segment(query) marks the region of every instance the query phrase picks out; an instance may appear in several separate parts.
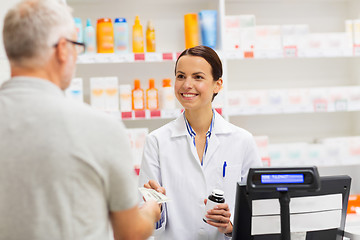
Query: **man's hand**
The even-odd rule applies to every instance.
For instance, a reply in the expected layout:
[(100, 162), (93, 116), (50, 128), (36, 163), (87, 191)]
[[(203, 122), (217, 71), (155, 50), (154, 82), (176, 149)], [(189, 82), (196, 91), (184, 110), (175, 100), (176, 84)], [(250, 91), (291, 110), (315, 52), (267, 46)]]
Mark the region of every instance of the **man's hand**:
[[(162, 187), (154, 180), (149, 180), (149, 182), (144, 184), (144, 187), (149, 189), (153, 189), (165, 195), (166, 195), (166, 191), (164, 187)], [(162, 204), (159, 204), (160, 212), (162, 211)], [(145, 202), (145, 199), (144, 200)]]

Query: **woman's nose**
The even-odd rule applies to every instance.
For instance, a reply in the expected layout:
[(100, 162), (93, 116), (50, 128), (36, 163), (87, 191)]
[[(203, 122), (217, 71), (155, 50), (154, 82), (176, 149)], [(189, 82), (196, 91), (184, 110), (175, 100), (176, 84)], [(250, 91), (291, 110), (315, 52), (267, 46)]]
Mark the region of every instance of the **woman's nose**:
[(191, 77), (187, 77), (184, 81), (183, 87), (186, 88), (192, 88), (193, 83), (192, 82), (192, 78)]

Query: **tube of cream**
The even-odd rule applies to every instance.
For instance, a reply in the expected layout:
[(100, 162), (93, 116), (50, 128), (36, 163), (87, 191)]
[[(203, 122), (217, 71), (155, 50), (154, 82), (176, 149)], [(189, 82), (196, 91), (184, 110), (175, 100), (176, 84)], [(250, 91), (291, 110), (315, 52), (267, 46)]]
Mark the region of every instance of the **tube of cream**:
[(217, 11), (215, 10), (203, 10), (199, 12), (200, 26), (201, 30), (202, 44), (209, 47), (214, 48), (216, 47), (217, 31)]

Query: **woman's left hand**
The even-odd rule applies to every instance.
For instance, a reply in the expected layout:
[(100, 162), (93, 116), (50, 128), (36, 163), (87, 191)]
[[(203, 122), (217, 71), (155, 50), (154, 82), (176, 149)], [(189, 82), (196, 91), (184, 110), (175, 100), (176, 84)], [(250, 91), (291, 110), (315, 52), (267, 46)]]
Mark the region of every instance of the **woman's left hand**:
[[(207, 221), (208, 224), (218, 228), (218, 231), (225, 234), (227, 233), (231, 233), (233, 229), (232, 222), (231, 224), (230, 218), (231, 214), (229, 209), (228, 204), (224, 203), (223, 204), (219, 204), (214, 207), (213, 209), (209, 210), (205, 216), (209, 219), (211, 219)], [(203, 200), (206, 206), (207, 199)]]

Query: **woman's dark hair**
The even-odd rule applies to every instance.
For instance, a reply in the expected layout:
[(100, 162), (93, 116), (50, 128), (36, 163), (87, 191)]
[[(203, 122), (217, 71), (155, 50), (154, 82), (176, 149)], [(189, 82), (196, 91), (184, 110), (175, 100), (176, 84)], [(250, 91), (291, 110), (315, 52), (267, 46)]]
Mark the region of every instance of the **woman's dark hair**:
[[(177, 63), (182, 56), (186, 56), (186, 55), (202, 57), (204, 59), (210, 64), (212, 70), (212, 74), (214, 81), (216, 81), (220, 78), (221, 78), (223, 73), (222, 64), (220, 59), (216, 52), (211, 48), (206, 46), (200, 45), (185, 50), (180, 54), (176, 62), (175, 67), (175, 75), (176, 73)], [(217, 95), (217, 93), (214, 93), (213, 98)]]

